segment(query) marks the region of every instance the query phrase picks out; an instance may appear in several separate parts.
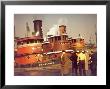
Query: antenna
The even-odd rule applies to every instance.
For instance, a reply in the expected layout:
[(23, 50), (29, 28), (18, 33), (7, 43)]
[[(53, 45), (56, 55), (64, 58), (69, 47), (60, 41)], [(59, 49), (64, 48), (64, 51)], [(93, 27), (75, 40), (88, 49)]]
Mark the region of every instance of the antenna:
[(96, 31), (95, 33), (96, 41), (96, 45), (97, 43), (97, 32), (96, 25), (95, 23), (95, 27)]
[(91, 37), (91, 35), (89, 40), (90, 44), (92, 44)]
[(79, 33), (79, 38), (81, 38), (81, 35)]
[(15, 32), (15, 24), (14, 26), (14, 39), (16, 35)]

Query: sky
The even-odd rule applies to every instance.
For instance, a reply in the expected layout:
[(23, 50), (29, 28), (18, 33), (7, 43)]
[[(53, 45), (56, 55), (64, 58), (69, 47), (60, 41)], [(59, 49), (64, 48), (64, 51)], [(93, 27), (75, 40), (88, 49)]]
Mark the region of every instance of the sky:
[(30, 29), (29, 37), (30, 36), (32, 36), (32, 32), (34, 32), (34, 27), (33, 20), (42, 20), (42, 24), (43, 36), (44, 38), (49, 34), (55, 35), (55, 31), (59, 29), (57, 28), (61, 25), (66, 25), (66, 31), (69, 37), (76, 38), (79, 36), (79, 33), (83, 39), (84, 38), (86, 43), (89, 43), (90, 38), (92, 42), (92, 43), (96, 43), (96, 39), (95, 32), (97, 32), (97, 15), (95, 14), (15, 14), (14, 17), (15, 32), (15, 36), (20, 37), (25, 37), (26, 33), (26, 24), (28, 21), (28, 25)]

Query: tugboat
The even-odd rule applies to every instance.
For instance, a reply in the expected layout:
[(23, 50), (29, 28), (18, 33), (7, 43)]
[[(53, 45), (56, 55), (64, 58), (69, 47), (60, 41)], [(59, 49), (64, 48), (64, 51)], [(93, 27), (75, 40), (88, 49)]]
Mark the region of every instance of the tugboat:
[[(34, 25), (34, 29), (35, 33), (34, 31), (35, 35), (34, 36), (22, 38), (19, 38), (16, 40), (17, 46), (15, 54), (15, 64), (20, 65), (28, 65), (33, 64), (39, 61), (41, 61), (42, 61), (40, 57), (42, 57), (43, 50), (42, 46), (43, 40), (44, 42), (41, 26), (42, 28), (42, 21), (40, 20), (35, 20), (33, 21)], [(39, 56), (39, 60), (38, 59)]]
[[(54, 64), (55, 63), (56, 60), (58, 64), (59, 62), (58, 63), (60, 56), (61, 58), (62, 51), (65, 50), (65, 51), (68, 55), (72, 52), (73, 52), (77, 49), (84, 49), (85, 46), (84, 39), (80, 38), (75, 39), (69, 38), (66, 32), (66, 26), (64, 25), (60, 25), (58, 30), (59, 32), (60, 33), (55, 36), (49, 35), (48, 35), (47, 39), (49, 40), (45, 41), (44, 41), (43, 37), (42, 28), (42, 20), (35, 20), (33, 21), (34, 25), (34, 35), (30, 37), (19, 38), (15, 40), (17, 44), (17, 48), (15, 50), (15, 65), (20, 66), (26, 66), (28, 67), (33, 66), (37, 66), (38, 64), (38, 62), (41, 65), (44, 65), (42, 64), (41, 63), (46, 63), (45, 66), (46, 65), (49, 64), (49, 63), (49, 60), (50, 61), (54, 60), (54, 62), (51, 62), (50, 64)], [(29, 28), (28, 25), (27, 28)], [(47, 62), (46, 64), (47, 61), (48, 63)]]

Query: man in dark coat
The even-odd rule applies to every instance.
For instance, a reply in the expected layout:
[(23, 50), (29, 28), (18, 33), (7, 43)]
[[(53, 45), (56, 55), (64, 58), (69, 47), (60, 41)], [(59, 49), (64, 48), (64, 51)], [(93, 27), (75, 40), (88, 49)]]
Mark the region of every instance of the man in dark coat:
[(91, 70), (91, 74), (94, 76), (96, 76), (97, 72), (97, 52), (96, 52), (92, 54), (91, 57), (91, 62), (90, 66)]
[(73, 74), (77, 75), (77, 55), (75, 51), (74, 54), (73, 52), (71, 56), (70, 57), (71, 62), (72, 60), (72, 75), (75, 75)]

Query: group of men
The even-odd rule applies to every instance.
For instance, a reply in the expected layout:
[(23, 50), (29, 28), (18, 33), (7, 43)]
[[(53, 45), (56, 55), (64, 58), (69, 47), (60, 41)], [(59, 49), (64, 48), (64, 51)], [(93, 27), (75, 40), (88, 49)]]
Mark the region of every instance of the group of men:
[(64, 50), (61, 56), (61, 75), (65, 75), (63, 76), (68, 75), (69, 75), (70, 71), (69, 62), (70, 60), (72, 64), (72, 75), (74, 76), (81, 75), (79, 76), (84, 76), (88, 75), (88, 72), (91, 72), (90, 75), (95, 76), (96, 76), (97, 66), (97, 54), (95, 51), (90, 57), (87, 52), (83, 51), (77, 52), (73, 52), (69, 58), (68, 56), (65, 52)]

